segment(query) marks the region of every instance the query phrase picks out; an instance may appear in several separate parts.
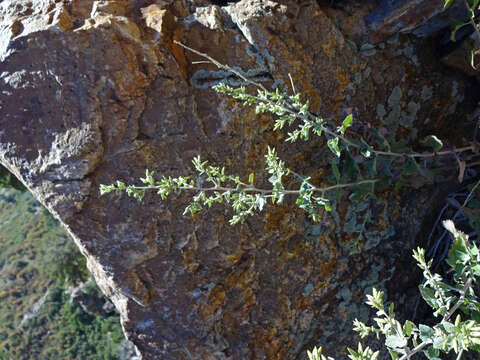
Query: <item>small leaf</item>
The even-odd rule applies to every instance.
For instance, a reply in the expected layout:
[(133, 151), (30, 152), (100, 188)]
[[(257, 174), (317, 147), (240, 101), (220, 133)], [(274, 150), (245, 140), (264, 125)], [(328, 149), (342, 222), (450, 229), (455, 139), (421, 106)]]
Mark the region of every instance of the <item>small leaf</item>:
[(443, 144), (441, 140), (439, 139), (434, 135), (429, 135), (423, 140), (421, 142), (422, 145), (433, 149), (434, 152), (438, 152), (443, 146)]
[(412, 334), (412, 332), (415, 326), (411, 321), (407, 320), (404, 325), (404, 331), (407, 336), (411, 336)]
[(420, 293), (422, 297), (427, 303), (431, 308), (436, 309), (439, 307), (438, 302), (436, 298), (435, 297), (435, 293), (433, 289), (420, 285), (419, 287)]
[(403, 173), (405, 175), (410, 175), (417, 174), (419, 171), (419, 167), (415, 159), (411, 157), (408, 157), (405, 162)]
[(249, 180), (248, 178), (249, 184), (253, 184), (254, 180), (254, 173), (250, 173), (249, 176)]
[(341, 152), (338, 145), (339, 139), (337, 138), (332, 138), (334, 139), (329, 139), (327, 142), (327, 144), (332, 153), (338, 157), (340, 157), (341, 153)]
[(388, 347), (396, 349), (400, 349), (406, 346), (407, 345), (407, 341), (403, 336), (397, 335), (391, 335), (386, 337), (385, 344)]
[(353, 121), (353, 116), (354, 115), (350, 114), (343, 120), (342, 125), (343, 126), (338, 127), (337, 130), (339, 132), (343, 135), (345, 133), (346, 129), (352, 125)]
[(454, 1), (452, 0), (445, 0), (444, 5), (444, 9), (445, 9)]
[(433, 339), (434, 337), (435, 332), (434, 329), (426, 325), (420, 324), (419, 327), (420, 335), (420, 339), (423, 341), (428, 341)]
[(432, 360), (440, 360), (439, 355), (439, 350), (432, 347), (429, 347), (425, 350), (423, 350), (423, 353), (426, 355), (427, 359)]
[(452, 29), (451, 32), (450, 39), (452, 42), (456, 42), (457, 41), (456, 36), (457, 31), (464, 27), (465, 26), (469, 25), (469, 22), (464, 23), (456, 21), (453, 21)]
[(341, 178), (340, 175), (339, 169), (337, 165), (332, 161), (331, 164), (332, 172), (336, 181), (337, 185), (339, 183)]

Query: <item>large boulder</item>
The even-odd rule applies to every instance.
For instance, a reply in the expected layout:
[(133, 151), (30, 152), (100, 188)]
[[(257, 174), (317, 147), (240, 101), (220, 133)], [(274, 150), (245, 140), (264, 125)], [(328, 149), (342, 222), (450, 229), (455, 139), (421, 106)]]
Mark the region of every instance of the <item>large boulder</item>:
[[(149, 0), (90, 1), (86, 0), (7, 0), (0, 2), (0, 162), (22, 180), (35, 196), (65, 225), (88, 260), (88, 265), (102, 291), (112, 300), (121, 315), (123, 329), (145, 359), (296, 359), (320, 340), (331, 354), (343, 354), (343, 343), (352, 343), (351, 322), (355, 316), (367, 320), (368, 311), (361, 303), (371, 286), (386, 286), (393, 277), (399, 294), (412, 286), (410, 252), (434, 201), (435, 187), (400, 195), (387, 192), (379, 194), (381, 200), (365, 204), (342, 202), (321, 223), (313, 224), (290, 200), (284, 206), (269, 206), (263, 214), (234, 227), (228, 225), (229, 212), (219, 205), (191, 219), (181, 215), (188, 200), (187, 194), (163, 202), (154, 194), (148, 194), (142, 203), (129, 197), (99, 196), (99, 185), (121, 180), (131, 182), (143, 175), (146, 167), (164, 175), (189, 175), (191, 160), (197, 154), (243, 176), (253, 171), (261, 180), (264, 152), (272, 144), (295, 171), (311, 175), (317, 183), (324, 181), (329, 154), (322, 139), (286, 146), (284, 134), (272, 131), (272, 120), (211, 91), (209, 86), (224, 80), (238, 85), (239, 79), (206, 63), (193, 63), (202, 59), (173, 43), (176, 39), (225, 63), (242, 68), (246, 75), (268, 86), (290, 86), (290, 74), (297, 90), (310, 99), (313, 110), (339, 122), (345, 113), (355, 111), (357, 123), (381, 126), (393, 138), (405, 138), (414, 143), (418, 137), (433, 132), (450, 135), (444, 126), (455, 118), (461, 129), (466, 79), (443, 70), (429, 44), (397, 36), (376, 46), (367, 42), (367, 26), (362, 18), (339, 10), (323, 10), (316, 1), (262, 1), (244, 0), (230, 4), (225, 1)], [(356, 27), (363, 30), (352, 39), (347, 36)]]

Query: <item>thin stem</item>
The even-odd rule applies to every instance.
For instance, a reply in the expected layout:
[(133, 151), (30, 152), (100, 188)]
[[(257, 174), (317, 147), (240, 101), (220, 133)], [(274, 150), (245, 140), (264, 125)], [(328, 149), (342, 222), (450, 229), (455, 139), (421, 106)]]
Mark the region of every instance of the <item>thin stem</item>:
[[(469, 20), (475, 31), (480, 42), (480, 30), (475, 22), (475, 15), (474, 17), (475, 8), (471, 8), (467, 0), (465, 0), (465, 4), (466, 6), (469, 10)], [(475, 65), (475, 54), (476, 56), (478, 52), (478, 48), (472, 55), (472, 61), (471, 65), (474, 70), (477, 70), (477, 67)]]
[(221, 69), (232, 72), (240, 78), (247, 83), (251, 84), (262, 89), (262, 90), (267, 91), (265, 87), (261, 84), (251, 80), (244, 76), (243, 74), (227, 65), (225, 65), (219, 62), (207, 54), (199, 51), (187, 46), (180, 42), (176, 40), (172, 41), (178, 45), (204, 58), (205, 58), (220, 69)]
[(405, 360), (410, 359), (411, 356), (419, 352), (424, 348), (429, 345), (433, 343), (432, 342), (431, 340), (426, 340), (428, 341), (423, 342), (413, 349), (412, 350), (410, 353), (405, 354), (397, 360)]
[[(480, 40), (480, 29), (479, 29), (477, 24), (475, 22), (474, 17), (475, 16), (470, 16), (470, 22), (476, 32), (477, 35), (479, 40)], [(471, 9), (469, 4), (467, 0), (465, 0), (465, 4), (470, 11), (470, 15), (472, 15), (472, 13), (473, 11), (474, 13), (475, 9)]]
[[(372, 152), (377, 155), (397, 157), (424, 158), (429, 158), (438, 156), (442, 156), (474, 150), (474, 146), (472, 145), (456, 149), (426, 153), (398, 153), (387, 151), (383, 151), (372, 149)], [(252, 85), (266, 92), (268, 91), (262, 84), (247, 78), (243, 74), (229, 66), (221, 63), (207, 54), (201, 52), (185, 45), (178, 41), (174, 40), (174, 43), (206, 59), (214, 65), (221, 69), (231, 72), (247, 83)], [(279, 107), (284, 111), (307, 123), (313, 124), (312, 118), (317, 118), (314, 114), (310, 113), (307, 115), (300, 114), (295, 110), (276, 103), (266, 98), (260, 98), (253, 95), (249, 95), (253, 98)], [(361, 146), (349, 140), (343, 136), (323, 125), (320, 125), (321, 130), (331, 136), (339, 138), (342, 141), (349, 146), (359, 149)], [(477, 27), (474, 28), (479, 31)]]
[(471, 190), (468, 195), (461, 207), (463, 210), (465, 207), (471, 199), (472, 196), (476, 189), (479, 185), (480, 184), (480, 180), (477, 181), (477, 182)]
[(448, 321), (450, 318), (455, 312), (463, 303), (464, 302), (466, 293), (471, 286), (473, 280), (471, 276), (469, 275), (467, 280), (461, 292), (461, 294), (459, 298), (455, 304), (445, 315), (442, 321)]
[(463, 354), (464, 349), (461, 349), (456, 359), (456, 360), (460, 360)]
[[(253, 186), (242, 188), (238, 188), (219, 186), (215, 186), (204, 188), (196, 186), (187, 186), (181, 186), (177, 188), (181, 190), (186, 190), (208, 192), (238, 192), (240, 191), (245, 192), (249, 192), (260, 193), (265, 195), (274, 194), (282, 194), (286, 195), (293, 194), (300, 194), (301, 190), (286, 190), (264, 189), (257, 188)], [(340, 188), (353, 187), (368, 184), (373, 184), (379, 181), (378, 179), (373, 179), (369, 180), (364, 180), (357, 182), (341, 184), (338, 184), (322, 188), (312, 186), (311, 191), (323, 193)], [(139, 190), (158, 190), (160, 186), (133, 186), (132, 184), (132, 188)]]

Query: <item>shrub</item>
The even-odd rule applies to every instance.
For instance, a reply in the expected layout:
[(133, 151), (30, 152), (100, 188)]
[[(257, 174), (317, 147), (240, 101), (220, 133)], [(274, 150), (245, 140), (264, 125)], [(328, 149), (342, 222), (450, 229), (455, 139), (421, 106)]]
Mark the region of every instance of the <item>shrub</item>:
[[(455, 239), (449, 252), (447, 262), (453, 273), (453, 284), (449, 284), (438, 274), (431, 272), (432, 260), (427, 262), (425, 258), (425, 251), (420, 248), (413, 251), (413, 255), (426, 280), (424, 284), (419, 286), (420, 294), (433, 311), (434, 316), (438, 321), (433, 327), (422, 324), (417, 325), (408, 320), (402, 324), (395, 319), (394, 302), (386, 307), (383, 300), (384, 293), (374, 288), (371, 295), (367, 295), (367, 304), (377, 311), (374, 326), (368, 326), (358, 320), (354, 321), (354, 330), (363, 338), (371, 334), (385, 338), (385, 346), (393, 360), (403, 360), (410, 359), (417, 353), (422, 352), (429, 360), (438, 360), (441, 352), (447, 354), (453, 350), (459, 360), (466, 351), (472, 350), (480, 353), (480, 300), (475, 292), (475, 282), (480, 279), (480, 252), (477, 246), (470, 242), (467, 235), (456, 229), (452, 221), (448, 220), (443, 223), (445, 227)], [(374, 360), (378, 358), (379, 352), (363, 346), (360, 341), (357, 350), (348, 349), (350, 360)], [(321, 347), (316, 347), (307, 353), (310, 360), (331, 360), (334, 358), (323, 356)]]
[[(208, 55), (176, 42), (180, 46), (201, 56), (219, 68), (231, 72), (243, 86), (234, 87), (224, 82), (213, 87), (218, 94), (229, 96), (248, 106), (254, 106), (257, 113), (271, 113), (275, 118), (273, 130), (290, 129), (285, 141), (309, 140), (312, 135), (324, 137), (327, 145), (333, 155), (330, 161), (330, 175), (324, 180), (328, 185), (314, 185), (309, 176), (296, 173), (280, 159), (276, 150), (270, 146), (265, 157), (265, 172), (268, 176), (269, 188), (256, 188), (253, 172), (246, 180), (235, 174), (229, 174), (224, 167), (212, 165), (197, 155), (192, 162), (197, 176), (164, 176), (157, 180), (153, 171), (146, 170), (145, 177), (140, 179), (143, 185), (128, 185), (121, 181), (108, 185), (100, 185), (101, 196), (112, 192), (129, 195), (141, 200), (148, 190), (156, 191), (162, 200), (173, 194), (192, 191), (195, 195), (185, 209), (184, 214), (194, 214), (217, 203), (223, 203), (231, 207), (233, 215), (230, 221), (231, 225), (243, 222), (245, 218), (263, 210), (267, 203), (281, 204), (286, 196), (295, 196), (297, 206), (306, 211), (312, 221), (319, 221), (325, 213), (332, 210), (332, 198), (337, 199), (348, 197), (348, 201), (360, 201), (374, 194), (376, 188), (408, 186), (408, 180), (413, 175), (423, 177), (425, 182), (433, 182), (434, 176), (433, 169), (438, 157), (450, 157), (457, 162), (459, 153), (476, 151), (477, 143), (449, 150), (444, 148), (442, 141), (433, 135), (428, 136), (420, 143), (427, 151), (415, 151), (402, 141), (396, 141), (394, 136), (387, 138), (371, 124), (364, 129), (368, 136), (352, 130), (354, 114), (347, 115), (339, 125), (310, 112), (308, 101), (302, 101), (292, 82), (293, 96), (279, 90), (269, 91), (264, 86), (249, 79), (240, 71), (220, 63)], [(426, 261), (424, 249), (414, 250), (414, 256), (426, 279), (425, 285), (420, 286), (420, 293), (439, 319), (438, 323), (432, 327), (407, 321), (403, 324), (396, 320), (393, 302), (386, 309), (383, 300), (383, 292), (374, 289), (366, 303), (376, 310), (375, 326), (368, 326), (356, 320), (353, 328), (363, 337), (372, 334), (385, 337), (385, 345), (393, 360), (405, 360), (422, 351), (430, 360), (437, 360), (440, 353), (447, 353), (453, 350), (460, 358), (466, 350), (480, 351), (480, 306), (473, 287), (476, 277), (480, 275), (480, 257), (478, 247), (468, 242), (468, 236), (456, 230), (451, 221), (444, 224), (456, 239), (447, 262), (455, 270), (454, 285), (448, 285), (440, 275), (431, 272), (432, 261)], [(350, 360), (376, 360), (380, 353), (359, 343), (357, 350), (348, 349)], [(307, 354), (311, 360), (332, 360), (322, 355), (322, 348), (316, 348)], [(291, 178), (299, 184), (296, 188), (286, 188), (286, 178)], [(464, 312), (465, 321), (457, 311)], [(249, 92), (256, 87), (256, 95)]]

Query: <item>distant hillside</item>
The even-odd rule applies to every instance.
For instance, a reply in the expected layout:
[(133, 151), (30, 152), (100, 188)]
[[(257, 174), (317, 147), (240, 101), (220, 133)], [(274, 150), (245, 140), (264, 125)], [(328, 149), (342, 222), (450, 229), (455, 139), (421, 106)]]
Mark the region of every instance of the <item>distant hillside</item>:
[[(125, 350), (121, 347), (124, 338), (117, 314), (86, 313), (78, 304), (70, 302), (70, 296), (65, 291), (68, 287), (84, 282), (90, 277), (85, 266), (85, 261), (69, 236), (54, 218), (48, 214), (29, 192), (0, 188), (0, 360), (20, 359), (25, 360), (82, 359), (118, 359), (126, 357), (118, 355)], [(90, 282), (82, 290), (88, 294), (82, 296), (104, 301), (94, 283)]]

